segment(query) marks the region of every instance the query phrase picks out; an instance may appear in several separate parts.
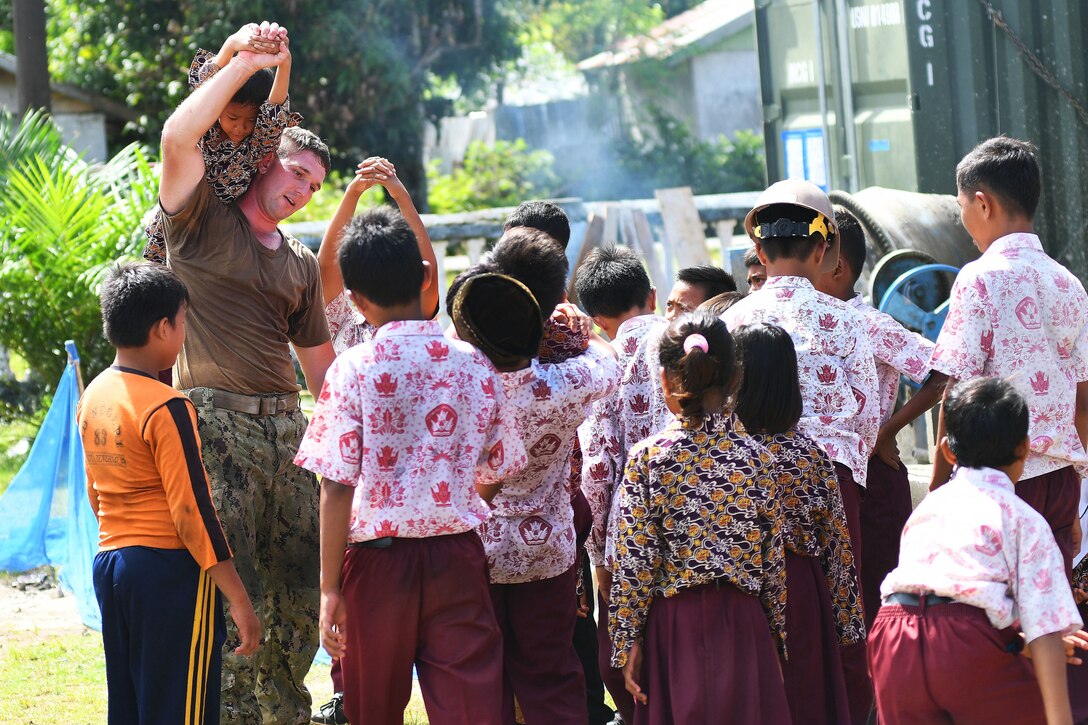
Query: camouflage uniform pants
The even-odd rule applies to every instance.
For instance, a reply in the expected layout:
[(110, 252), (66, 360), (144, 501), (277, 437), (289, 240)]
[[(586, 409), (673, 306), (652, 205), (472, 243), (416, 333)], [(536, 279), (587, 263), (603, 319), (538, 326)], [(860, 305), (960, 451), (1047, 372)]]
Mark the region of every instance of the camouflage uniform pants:
[(223, 723), (309, 723), (312, 700), (304, 683), (318, 646), (319, 567), (318, 485), (314, 475), (292, 464), (307, 423), (302, 411), (268, 416), (254, 416), (227, 410), (198, 407), (199, 427), (204, 463), (210, 479), (213, 500), (233, 553), (235, 565), (265, 630), (261, 648), (251, 658), (233, 655), (238, 643), (237, 630), (228, 615), (228, 634), (223, 659), (221, 719)]

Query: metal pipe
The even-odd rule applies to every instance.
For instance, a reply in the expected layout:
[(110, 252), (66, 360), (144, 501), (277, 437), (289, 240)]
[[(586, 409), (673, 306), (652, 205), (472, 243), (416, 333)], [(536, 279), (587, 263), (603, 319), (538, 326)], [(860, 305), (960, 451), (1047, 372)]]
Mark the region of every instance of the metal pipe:
[(830, 137), (828, 117), (828, 105), (826, 89), (827, 83), (825, 65), (824, 40), (822, 30), (823, 26), (821, 14), (820, 0), (813, 0), (813, 23), (816, 40), (818, 96), (824, 144), (823, 163), (824, 163), (825, 183), (828, 188), (834, 188), (837, 184), (832, 180), (830, 158)]
[(843, 113), (842, 126), (844, 130), (849, 164), (849, 191), (856, 192), (860, 189), (856, 120), (854, 97), (851, 51), (848, 34), (847, 21), (847, 9), (845, 0), (836, 0), (836, 18), (841, 86), (841, 102)]

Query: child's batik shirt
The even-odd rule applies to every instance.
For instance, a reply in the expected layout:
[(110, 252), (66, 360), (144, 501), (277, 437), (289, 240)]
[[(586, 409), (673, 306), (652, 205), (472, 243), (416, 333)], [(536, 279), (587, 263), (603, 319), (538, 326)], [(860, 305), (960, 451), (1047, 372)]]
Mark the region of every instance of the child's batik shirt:
[(294, 463), (337, 483), (355, 487), (348, 540), (354, 543), (382, 537), (421, 538), (470, 531), (487, 519), (491, 511), (476, 491), (474, 483), (495, 484), (525, 468), (527, 458), (510, 408), (505, 401), (500, 378), (485, 355), (467, 343), (446, 339), (437, 321), (397, 321), (378, 328), (372, 340), (348, 349), (332, 363)]
[(928, 494), (914, 511), (903, 530), (899, 566), (888, 574), (881, 586), (882, 598), (898, 592), (922, 595), (931, 593), (985, 610), (990, 623), (999, 630), (1018, 624), (1029, 643), (1038, 637), (1057, 632), (1068, 635), (1083, 625), (1066, 579), (1064, 561), (1046, 519), (1016, 495), (1013, 483), (1004, 472), (993, 469), (958, 468), (949, 482)]
[(496, 584), (510, 584), (541, 580), (561, 575), (574, 564), (576, 544), (569, 485), (571, 448), (577, 426), (586, 418), (593, 402), (607, 396), (616, 386), (619, 376), (618, 365), (612, 356), (591, 346), (585, 353), (561, 363), (549, 364), (533, 360), (529, 368), (501, 374), (504, 391), (515, 416), (528, 457), (528, 465), (520, 473), (504, 478), (502, 489), (493, 500), (492, 518), (478, 528), (488, 558), (490, 581)]
[(895, 411), (899, 388), (900, 375), (904, 375), (917, 383), (923, 382), (930, 369), (930, 361), (935, 345), (926, 338), (905, 328), (891, 316), (878, 310), (866, 303), (859, 294), (846, 303), (862, 314), (866, 322), (868, 334), (874, 351), (879, 394), (880, 424), (885, 424)]
[(795, 430), (773, 434), (756, 434), (751, 437), (766, 449), (770, 455), (785, 524), (783, 545), (794, 554), (817, 558), (826, 579), (840, 642), (845, 645), (865, 640), (865, 628), (848, 528), (837, 477), (833, 463), (815, 442)]
[[(217, 197), (227, 205), (246, 192), (257, 171), (258, 162), (269, 153), (277, 150), (283, 130), (298, 125), (302, 119), (301, 115), (290, 112), (289, 98), (282, 104), (273, 104), (266, 101), (259, 108), (254, 129), (250, 136), (235, 144), (222, 131), (218, 123), (206, 132), (198, 143), (204, 159), (206, 180)], [(145, 231), (148, 241), (142, 254), (145, 259), (160, 264), (166, 264), (166, 249), (160, 209), (156, 209), (155, 214)], [(189, 71), (189, 86), (194, 90), (220, 70), (214, 60), (216, 55), (200, 48), (195, 56)]]
[(817, 291), (808, 279), (791, 276), (770, 277), (762, 288), (739, 301), (721, 316), (731, 332), (747, 324), (766, 323), (782, 327), (793, 339), (798, 361), (798, 373), (804, 408), (797, 429), (820, 445), (832, 460), (849, 468), (857, 485), (865, 486), (869, 456), (875, 444), (880, 422), (879, 392), (873, 349), (868, 340), (868, 326), (861, 314), (843, 302)]
[[(592, 512), (593, 524), (586, 546), (592, 566), (606, 565), (607, 524), (618, 509), (618, 496), (614, 496), (622, 481), (627, 448), (622, 444), (623, 428), (620, 418), (623, 404), (618, 387), (612, 394), (594, 403), (591, 414), (577, 431), (583, 457), (581, 469), (581, 487)], [(624, 321), (619, 327), (612, 344), (617, 353), (620, 369), (624, 370), (648, 332), (653, 329), (661, 329), (667, 322), (664, 318), (655, 314), (637, 316)]]
[(652, 600), (656, 597), (670, 597), (687, 588), (722, 580), (761, 600), (772, 632), (783, 651), (785, 647), (784, 616), (786, 598), (783, 533), (785, 526), (771, 456), (748, 436), (732, 414), (712, 414), (698, 422), (678, 420), (632, 450), (626, 466), (616, 531), (616, 562), (609, 606), (609, 630), (613, 645), (612, 666), (623, 667), (632, 644), (640, 642)]
[(354, 346), (372, 339), (377, 328), (370, 324), (365, 319), (353, 306), (345, 289), (325, 306), (325, 311), (329, 326), (331, 339), (335, 354), (339, 355), (348, 349)]
[(1088, 460), (1074, 425), (1077, 383), (1088, 380), (1088, 298), (1080, 281), (1044, 252), (1038, 236), (1019, 232), (996, 240), (980, 258), (962, 267), (953, 286), (946, 320), (937, 341), (932, 367), (960, 381), (980, 376), (1006, 377), (1024, 397), (1029, 409), (1030, 452), (1021, 480), (1076, 464), (1081, 477), (1088, 476)]

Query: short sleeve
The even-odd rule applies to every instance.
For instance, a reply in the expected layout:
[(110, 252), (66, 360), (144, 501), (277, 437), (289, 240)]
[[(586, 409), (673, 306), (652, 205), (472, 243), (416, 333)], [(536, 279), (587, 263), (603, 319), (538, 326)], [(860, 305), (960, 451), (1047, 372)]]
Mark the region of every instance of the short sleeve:
[(364, 443), (364, 413), (361, 409), (363, 376), (357, 372), (351, 360), (343, 356), (334, 361), (326, 374), (324, 385), (316, 403), (313, 415), (293, 462), (298, 466), (344, 485), (355, 486), (359, 483)]
[(172, 256), (189, 256), (199, 244), (204, 236), (203, 232), (209, 215), (212, 211), (212, 205), (220, 204), (214, 197), (206, 180), (202, 180), (196, 186), (187, 203), (174, 214), (168, 214), (159, 203), (159, 208), (161, 212), (162, 226), (166, 246)]
[(297, 347), (308, 348), (323, 344), (331, 339), (328, 321), (326, 317), (319, 272), (316, 260), (308, 250), (302, 249), (300, 255), (306, 270), (306, 285), (300, 297), (299, 307), (288, 318), (288, 337)]
[(1006, 536), (1012, 535), (1016, 541), (1015, 557), (1008, 557), (1012, 573), (1009, 579), (1019, 615), (1020, 626), (1028, 643), (1042, 636), (1058, 632), (1063, 635), (1072, 633), (1083, 625), (1065, 575), (1065, 564), (1049, 526), (1040, 514), (1024, 505), (1017, 508), (1022, 511), (1020, 521), (1010, 521), (1006, 528)]
[(194, 90), (213, 76), (220, 70), (219, 66), (215, 63), (215, 54), (203, 49), (198, 49), (191, 64), (188, 75), (188, 80), (190, 88)]
[(503, 391), (502, 381), (497, 373), (493, 373), (490, 388), (493, 392), (494, 413), (476, 468), (476, 481), (481, 484), (492, 485), (521, 472), (527, 465), (528, 461), (521, 435), (516, 420), (514, 405), (507, 400)]
[(934, 348), (934, 344), (920, 335), (905, 328), (889, 315), (876, 311), (864, 314), (870, 335), (876, 359), (888, 365), (900, 373), (917, 382), (922, 382), (930, 369), (930, 361)]
[(993, 353), (994, 333), (989, 311), (991, 302), (983, 280), (976, 275), (965, 275), (961, 272), (954, 285), (949, 303), (948, 314), (938, 338), (931, 363), (932, 368), (960, 380), (968, 379), (983, 374), (987, 363)]

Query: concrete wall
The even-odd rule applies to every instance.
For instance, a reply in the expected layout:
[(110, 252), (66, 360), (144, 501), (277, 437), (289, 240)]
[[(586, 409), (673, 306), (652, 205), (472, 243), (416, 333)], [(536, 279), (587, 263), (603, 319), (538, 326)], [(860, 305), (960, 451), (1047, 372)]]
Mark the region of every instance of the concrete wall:
[[(93, 109), (85, 103), (53, 92), (52, 98), (53, 118), (65, 141), (88, 161), (105, 161), (109, 159), (106, 134), (106, 120), (105, 115)], [(0, 73), (0, 109), (12, 111), (17, 107), (17, 96), (15, 78), (8, 73)]]
[(701, 139), (710, 140), (720, 135), (733, 138), (738, 130), (762, 131), (762, 110), (758, 56), (754, 49), (745, 51), (717, 51), (695, 56), (690, 60), (692, 71), (692, 82), (696, 90), (694, 116), (691, 127)]

